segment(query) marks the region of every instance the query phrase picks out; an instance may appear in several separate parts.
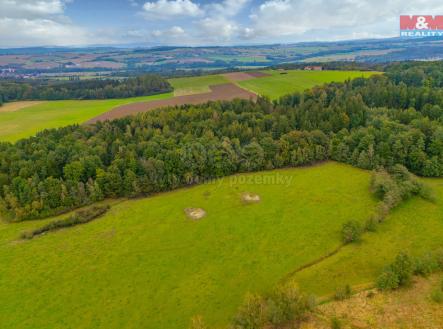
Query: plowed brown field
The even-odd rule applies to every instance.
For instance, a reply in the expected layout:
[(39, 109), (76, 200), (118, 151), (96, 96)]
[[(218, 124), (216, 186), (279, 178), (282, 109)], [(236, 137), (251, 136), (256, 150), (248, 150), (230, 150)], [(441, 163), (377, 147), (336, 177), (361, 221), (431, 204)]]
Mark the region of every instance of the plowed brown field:
[(202, 104), (211, 101), (217, 101), (239, 99), (249, 99), (256, 100), (257, 95), (249, 91), (243, 89), (232, 83), (213, 86), (210, 86), (211, 92), (207, 93), (179, 96), (168, 99), (145, 102), (135, 103), (121, 106), (98, 116), (86, 122), (86, 124), (90, 124), (102, 121), (115, 119), (163, 107), (177, 106), (189, 104), (191, 105)]

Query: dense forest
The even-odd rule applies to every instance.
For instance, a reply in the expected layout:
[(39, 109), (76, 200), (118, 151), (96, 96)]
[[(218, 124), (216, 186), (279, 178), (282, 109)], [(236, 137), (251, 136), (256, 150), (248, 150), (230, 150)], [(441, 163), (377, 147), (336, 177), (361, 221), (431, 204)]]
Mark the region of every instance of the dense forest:
[(36, 218), (64, 211), (110, 197), (132, 197), (150, 194), (236, 173), (310, 164), (329, 159), (348, 163), (366, 169), (392, 166), (399, 163), (414, 173), (423, 176), (443, 176), (443, 110), (442, 63), (408, 63), (389, 66), (385, 74), (317, 87), (307, 91), (286, 96), (274, 103), (262, 98), (256, 102), (241, 100), (229, 102), (214, 102), (203, 105), (164, 109), (90, 126), (75, 126), (45, 131), (32, 138), (19, 141), (15, 144), (0, 143), (0, 207), (13, 220)]
[(157, 75), (145, 75), (137, 77), (121, 80), (89, 80), (65, 82), (61, 82), (35, 81), (31, 82), (5, 81), (0, 81), (0, 104), (11, 101), (28, 100), (52, 100), (75, 99), (98, 99), (121, 98), (144, 96), (173, 91), (168, 81)]

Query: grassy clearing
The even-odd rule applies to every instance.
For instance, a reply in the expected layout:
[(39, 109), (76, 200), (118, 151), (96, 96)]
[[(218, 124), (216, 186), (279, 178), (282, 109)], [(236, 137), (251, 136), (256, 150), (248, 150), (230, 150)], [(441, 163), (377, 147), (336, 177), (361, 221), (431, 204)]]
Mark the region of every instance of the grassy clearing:
[(374, 72), (348, 71), (312, 71), (292, 70), (284, 71), (266, 70), (265, 73), (271, 74), (271, 77), (266, 77), (238, 82), (238, 85), (246, 89), (264, 96), (270, 97), (272, 99), (277, 99), (282, 96), (297, 91), (302, 91), (318, 85), (330, 82), (338, 82), (359, 77), (368, 77), (374, 74)]
[(8, 141), (13, 142), (36, 134), (36, 133), (45, 129), (56, 128), (74, 124), (80, 124), (94, 117), (121, 105), (137, 102), (163, 99), (172, 97), (172, 93), (166, 93), (164, 94), (133, 98), (121, 99), (99, 100), (84, 100), (50, 101), (28, 107), (12, 112), (0, 112), (0, 141)]
[(300, 286), (304, 290), (320, 295), (330, 294), (337, 288), (346, 284), (355, 285), (371, 285), (384, 267), (393, 261), (394, 257), (401, 251), (406, 251), (414, 255), (419, 256), (443, 246), (443, 179), (427, 180), (427, 182), (437, 194), (437, 202), (434, 204), (419, 198), (413, 198), (392, 211), (392, 214), (388, 216), (385, 222), (379, 226), (377, 232), (364, 234), (362, 243), (346, 245), (340, 252), (317, 265), (296, 274), (293, 278)]
[(203, 76), (189, 77), (169, 79), (170, 84), (174, 87), (174, 95), (178, 96), (210, 92), (209, 85), (217, 85), (226, 83), (230, 83), (226, 78), (221, 75), (207, 75)]
[[(10, 224), (0, 224), (0, 263), (8, 266), (0, 266), (0, 301), (0, 321), (3, 329), (72, 327), (77, 328), (150, 328), (163, 329), (186, 328), (192, 315), (201, 314), (208, 323), (219, 328), (227, 324), (248, 291), (265, 292), (271, 290), (288, 273), (336, 248), (340, 243), (340, 229), (343, 223), (352, 218), (363, 222), (376, 205), (368, 190), (371, 173), (333, 162), (309, 168), (288, 169), (230, 177), (213, 183), (167, 193), (145, 199), (127, 201), (114, 205), (105, 216), (91, 223), (56, 232), (26, 242), (16, 241), (21, 233), (40, 226), (49, 220)], [(206, 216), (196, 222), (187, 218), (183, 209), (200, 206), (207, 212)], [(246, 192), (259, 194), (260, 202), (246, 205), (241, 196)]]

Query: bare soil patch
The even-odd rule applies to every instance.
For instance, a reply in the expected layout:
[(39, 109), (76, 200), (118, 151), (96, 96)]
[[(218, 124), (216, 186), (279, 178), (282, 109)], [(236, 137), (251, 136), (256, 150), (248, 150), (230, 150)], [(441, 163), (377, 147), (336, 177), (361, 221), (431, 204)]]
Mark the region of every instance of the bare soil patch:
[(257, 203), (261, 201), (261, 199), (259, 195), (252, 193), (248, 192), (244, 192), (241, 197), (243, 202), (246, 203)]
[(248, 80), (263, 77), (269, 76), (268, 74), (261, 72), (234, 72), (230, 73), (223, 74), (224, 78), (225, 77), (229, 80), (235, 82)]
[(255, 100), (257, 99), (257, 95), (249, 91), (243, 89), (231, 83), (212, 86), (210, 86), (211, 92), (207, 93), (179, 96), (168, 99), (158, 100), (147, 102), (134, 103), (121, 106), (94, 118), (85, 123), (88, 124), (92, 124), (101, 121), (110, 120), (140, 113), (159, 108), (168, 107), (173, 107), (185, 105), (192, 105), (203, 104), (212, 101), (227, 101), (235, 99), (248, 99)]
[(195, 220), (199, 220), (206, 216), (206, 211), (201, 208), (187, 208), (184, 210), (186, 215), (189, 219)]
[(42, 101), (17, 101), (19, 102), (14, 102), (3, 104), (4, 105), (0, 107), (0, 113), (3, 112), (13, 112), (29, 107), (43, 103)]

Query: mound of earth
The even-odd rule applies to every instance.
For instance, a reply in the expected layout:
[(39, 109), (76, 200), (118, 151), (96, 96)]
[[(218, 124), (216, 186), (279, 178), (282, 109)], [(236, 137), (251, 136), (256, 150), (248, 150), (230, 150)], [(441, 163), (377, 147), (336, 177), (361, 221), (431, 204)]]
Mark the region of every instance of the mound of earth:
[(102, 114), (86, 122), (86, 124), (92, 124), (101, 121), (116, 119), (159, 108), (175, 106), (204, 104), (210, 101), (227, 101), (235, 99), (250, 99), (255, 100), (257, 99), (257, 95), (249, 91), (243, 89), (231, 83), (212, 86), (210, 86), (211, 92), (207, 93), (195, 94), (175, 97), (167, 99), (135, 103), (124, 105)]
[(201, 208), (186, 208), (184, 211), (188, 218), (192, 219), (193, 220), (197, 220), (201, 219), (206, 216), (206, 211)]
[(261, 199), (259, 195), (252, 193), (247, 192), (242, 194), (242, 201), (246, 203), (255, 203), (260, 202)]

